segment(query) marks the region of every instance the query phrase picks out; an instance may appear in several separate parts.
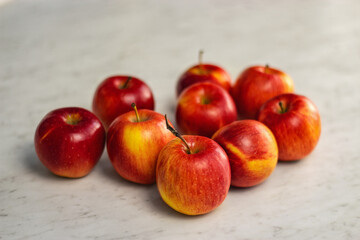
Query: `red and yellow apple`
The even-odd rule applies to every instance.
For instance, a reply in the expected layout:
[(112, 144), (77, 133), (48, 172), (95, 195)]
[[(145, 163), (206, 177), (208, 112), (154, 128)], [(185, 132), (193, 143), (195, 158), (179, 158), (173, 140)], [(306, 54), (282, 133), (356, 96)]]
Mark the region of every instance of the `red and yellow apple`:
[(111, 163), (119, 175), (129, 181), (142, 184), (151, 184), (155, 182), (156, 162), (160, 151), (174, 136), (166, 129), (166, 125), (164, 120), (164, 116), (151, 110), (144, 109), (140, 109), (137, 115), (137, 110), (128, 112), (117, 117), (109, 127), (107, 139), (107, 150)]
[(105, 130), (100, 121), (95, 115), (86, 109), (75, 107), (57, 109), (48, 113), (41, 121), (37, 127), (34, 140), (36, 152), (40, 160), (50, 171), (56, 175), (71, 178), (77, 178), (85, 176), (91, 171), (98, 161), (103, 153), (105, 142)]
[(270, 128), (276, 138), (279, 150), (279, 160), (288, 161), (298, 160), (303, 158), (310, 154), (316, 146), (320, 137), (321, 129), (321, 122), (318, 110), (311, 100), (304, 96), (293, 94), (282, 94), (267, 101), (260, 109), (257, 119)]
[(239, 116), (244, 119), (255, 119), (258, 111), (262, 104), (268, 100), (278, 95), (285, 93), (292, 93), (294, 90), (294, 84), (292, 78), (282, 71), (266, 66), (252, 66), (243, 71), (239, 76), (231, 90), (231, 93), (237, 107)]
[(217, 84), (222, 87), (226, 90), (229, 91), (231, 87), (231, 77), (223, 68), (216, 65), (210, 64), (206, 64), (202, 63), (202, 56), (203, 52), (201, 50), (199, 53), (199, 64), (193, 66), (186, 70), (180, 77), (177, 83), (176, 91), (178, 97), (182, 91), (193, 84), (203, 82), (211, 82)]
[(191, 135), (198, 135), (210, 137), (220, 128), (236, 120), (237, 118), (236, 105), (228, 92), (219, 86), (208, 82), (203, 83), (198, 83), (191, 86), (184, 90), (179, 97), (176, 112), (176, 122), (181, 133)]
[(166, 204), (178, 212), (188, 215), (198, 215), (207, 213), (215, 209), (223, 202), (227, 195), (230, 185), (231, 179), (230, 166), (228, 158), (224, 150), (214, 141), (206, 137), (190, 135), (182, 137), (186, 141), (186, 145), (178, 138), (171, 140), (161, 151), (158, 158), (156, 173), (156, 181), (159, 193)]
[(113, 76), (106, 79), (98, 86), (94, 95), (92, 107), (93, 111), (99, 118), (103, 123), (107, 130), (111, 123), (117, 116), (127, 112), (132, 111), (131, 104), (135, 103), (139, 109), (147, 109), (154, 110), (154, 100), (152, 92), (148, 85), (144, 82), (137, 78), (128, 76)]
[(257, 185), (266, 180), (272, 173), (276, 166), (278, 158), (278, 148), (275, 138), (270, 129), (260, 122), (255, 120), (240, 120), (225, 126), (220, 129), (214, 134), (213, 138), (226, 152), (229, 158), (231, 169), (231, 185), (237, 187), (249, 187)]

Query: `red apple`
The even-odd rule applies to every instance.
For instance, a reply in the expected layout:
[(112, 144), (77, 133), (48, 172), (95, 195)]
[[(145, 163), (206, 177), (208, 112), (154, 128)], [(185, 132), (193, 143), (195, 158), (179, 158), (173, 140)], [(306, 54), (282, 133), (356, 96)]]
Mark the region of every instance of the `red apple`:
[(275, 138), (270, 129), (260, 122), (255, 120), (242, 120), (240, 121), (236, 121), (220, 129), (214, 134), (213, 138), (226, 152), (229, 158), (231, 169), (231, 185), (238, 187), (250, 187), (259, 184), (267, 179), (272, 173), (276, 166), (278, 158), (278, 148)]
[(211, 137), (216, 130), (236, 120), (237, 116), (236, 107), (229, 93), (219, 86), (212, 83), (205, 82), (195, 84), (185, 89), (179, 97), (176, 112), (176, 121), (181, 132), (185, 134), (206, 136)]
[(201, 82), (211, 82), (217, 84), (222, 87), (229, 92), (231, 85), (231, 78), (227, 72), (222, 68), (218, 66), (211, 64), (202, 64), (202, 56), (203, 52), (201, 50), (199, 53), (199, 64), (191, 67), (184, 72), (180, 77), (177, 84), (176, 91), (178, 97), (182, 91), (186, 88), (193, 84)]
[(244, 71), (241, 74), (237, 79), (231, 91), (233, 98), (237, 106), (239, 116), (242, 118), (246, 118), (255, 119), (257, 113), (262, 104), (268, 100), (278, 95), (285, 93), (292, 93), (294, 90), (294, 85), (293, 81), (291, 77), (285, 73), (279, 70), (265, 66), (254, 66), (248, 68)]
[(94, 112), (100, 119), (103, 123), (107, 130), (113, 120), (118, 116), (124, 113), (128, 112), (132, 110), (131, 105), (133, 103), (135, 103), (139, 109), (147, 109), (154, 110), (154, 100), (152, 92), (148, 85), (139, 79), (134, 77), (126, 76), (113, 76), (104, 80), (98, 87), (94, 95), (92, 107)]
[(271, 129), (277, 141), (279, 150), (279, 160), (288, 161), (298, 160), (303, 158), (312, 152), (316, 145), (319, 139), (321, 131), (321, 124), (319, 112), (313, 102), (304, 96), (293, 94), (282, 94), (266, 102), (259, 111), (258, 120), (262, 122)]
[(164, 145), (175, 137), (166, 129), (166, 125), (164, 121), (164, 116), (151, 110), (142, 109), (136, 114), (137, 110), (128, 112), (117, 117), (109, 127), (107, 139), (107, 151), (112, 164), (115, 169), (120, 176), (130, 181), (143, 184), (151, 184), (155, 182), (156, 162), (160, 151)]
[(37, 127), (34, 140), (36, 152), (41, 162), (55, 175), (72, 178), (77, 178), (85, 176), (91, 171), (98, 161), (102, 154), (105, 143), (105, 131), (99, 119), (92, 113), (85, 109), (76, 107), (70, 107), (54, 110), (47, 114), (41, 121)]
[(178, 212), (188, 215), (198, 215), (207, 213), (215, 209), (223, 202), (227, 195), (230, 185), (231, 177), (229, 160), (223, 149), (214, 141), (208, 138), (200, 136), (183, 136), (183, 141), (177, 138), (166, 144), (159, 154), (156, 172), (156, 183), (160, 194), (165, 203)]

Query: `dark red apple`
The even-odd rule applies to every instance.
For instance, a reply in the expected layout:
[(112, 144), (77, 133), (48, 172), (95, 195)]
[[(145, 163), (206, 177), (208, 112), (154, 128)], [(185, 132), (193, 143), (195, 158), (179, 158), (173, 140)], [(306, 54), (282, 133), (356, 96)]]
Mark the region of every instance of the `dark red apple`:
[(41, 162), (55, 175), (72, 178), (77, 178), (85, 176), (91, 171), (98, 161), (102, 154), (105, 143), (105, 131), (99, 119), (92, 113), (85, 109), (76, 107), (70, 107), (54, 110), (47, 114), (41, 121), (37, 127), (34, 140), (36, 152)]
[(124, 113), (128, 112), (132, 110), (131, 105), (133, 103), (135, 103), (139, 109), (147, 109), (154, 110), (154, 100), (152, 92), (148, 85), (144, 82), (137, 78), (128, 76), (113, 76), (104, 80), (98, 87), (94, 95), (92, 107), (94, 112), (100, 119), (103, 123), (106, 129), (107, 129), (113, 120), (118, 116)]
[(220, 128), (236, 120), (237, 116), (236, 107), (234, 102), (229, 93), (218, 85), (207, 82), (195, 84), (185, 89), (179, 97), (176, 112), (176, 122), (181, 133), (191, 135), (198, 135), (210, 137)]
[(320, 115), (317, 108), (311, 100), (304, 96), (293, 94), (282, 94), (266, 102), (260, 109), (258, 119), (260, 121), (270, 128), (276, 138), (279, 150), (279, 160), (288, 161), (298, 160), (303, 158), (310, 154), (316, 146), (320, 137), (321, 129), (321, 124)]

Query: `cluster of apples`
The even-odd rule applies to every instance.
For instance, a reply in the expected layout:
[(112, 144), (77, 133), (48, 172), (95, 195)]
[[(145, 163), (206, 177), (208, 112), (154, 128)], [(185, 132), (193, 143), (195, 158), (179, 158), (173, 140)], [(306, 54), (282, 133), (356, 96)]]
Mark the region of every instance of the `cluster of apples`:
[(168, 205), (177, 211), (189, 215), (205, 214), (217, 208), (225, 199), (231, 185), (237, 187), (250, 187), (259, 184), (267, 179), (276, 167), (278, 160), (291, 161), (302, 159), (314, 149), (320, 137), (321, 125), (319, 113), (315, 105), (305, 96), (294, 94), (293, 80), (283, 72), (267, 66), (256, 66), (248, 68), (240, 74), (233, 86), (230, 76), (224, 69), (214, 65), (202, 63), (202, 52), (199, 53), (199, 64), (188, 69), (180, 78), (176, 87), (177, 95), (176, 122), (182, 136), (165, 116), (154, 111), (155, 104), (152, 92), (148, 85), (139, 79), (128, 76), (115, 76), (105, 79), (96, 89), (93, 100), (93, 113), (83, 108), (72, 107), (57, 109), (47, 114), (40, 122), (35, 133), (35, 148), (40, 161), (52, 172), (57, 175), (72, 178), (82, 177), (88, 174), (98, 161), (102, 154), (106, 143), (108, 156), (114, 168), (120, 176), (129, 181), (142, 184), (152, 184), (156, 182), (161, 197)]

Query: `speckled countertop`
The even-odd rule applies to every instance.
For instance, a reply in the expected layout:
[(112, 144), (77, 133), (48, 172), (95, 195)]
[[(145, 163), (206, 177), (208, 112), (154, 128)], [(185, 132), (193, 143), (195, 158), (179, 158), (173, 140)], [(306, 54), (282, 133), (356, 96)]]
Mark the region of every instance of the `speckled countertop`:
[[(360, 31), (360, 1), (262, 1), (187, 1), (118, 1), (9, 0), (0, 2), (0, 235), (0, 239), (254, 239), (360, 239)], [(256, 187), (245, 189), (231, 188), (227, 198), (219, 208), (207, 215), (190, 217), (179, 214), (163, 203), (155, 185), (143, 186), (126, 182), (115, 173), (105, 153), (91, 174), (84, 178), (72, 180), (55, 177), (38, 160), (34, 151), (33, 136), (37, 124), (46, 113), (56, 108), (68, 106), (78, 106), (90, 109), (93, 94), (97, 86), (105, 77), (115, 74), (132, 74), (146, 81), (153, 90), (156, 100), (156, 110), (174, 118), (176, 80), (185, 69), (196, 62), (198, 49), (205, 49), (204, 61), (220, 64), (235, 78), (248, 65), (268, 63), (287, 72), (295, 81), (296, 92), (308, 96), (318, 106), (322, 119), (322, 135), (316, 150), (304, 160), (294, 163), (279, 163), (275, 171), (266, 182)]]

